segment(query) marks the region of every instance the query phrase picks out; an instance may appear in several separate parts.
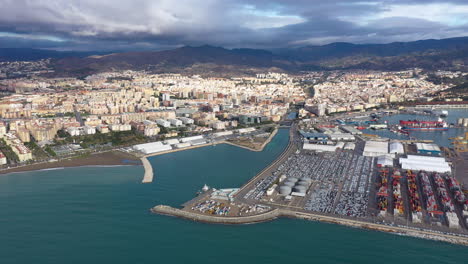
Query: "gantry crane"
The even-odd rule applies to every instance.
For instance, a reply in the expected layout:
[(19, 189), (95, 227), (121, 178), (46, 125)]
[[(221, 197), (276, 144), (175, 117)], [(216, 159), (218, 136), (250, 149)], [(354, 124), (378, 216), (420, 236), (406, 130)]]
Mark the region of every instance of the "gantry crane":
[(453, 140), (452, 143), (454, 147), (454, 150), (460, 153), (463, 152), (468, 152), (468, 132), (466, 132), (464, 136), (451, 138), (448, 138)]

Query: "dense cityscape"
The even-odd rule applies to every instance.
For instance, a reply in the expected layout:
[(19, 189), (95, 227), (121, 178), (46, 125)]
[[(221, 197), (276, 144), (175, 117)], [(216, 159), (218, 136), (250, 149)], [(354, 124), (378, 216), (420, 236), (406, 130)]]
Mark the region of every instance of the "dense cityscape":
[(0, 0), (0, 212), (0, 262), (8, 264), (114, 263), (279, 263), (465, 263), (468, 258), (468, 57), (468, 4), (463, 1), (420, 0), (248, 1), (79, 0), (29, 1)]

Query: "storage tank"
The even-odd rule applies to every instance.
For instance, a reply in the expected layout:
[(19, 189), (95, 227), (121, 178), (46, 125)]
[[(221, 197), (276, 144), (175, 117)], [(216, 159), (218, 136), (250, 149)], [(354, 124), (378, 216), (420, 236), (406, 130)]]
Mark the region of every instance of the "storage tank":
[(287, 181), (296, 182), (298, 181), (298, 178), (293, 177), (289, 177), (287, 180)]
[(304, 181), (310, 183), (308, 184), (312, 183), (312, 179), (311, 178), (303, 177), (299, 180), (302, 181)]
[(306, 193), (307, 187), (299, 185), (297, 185), (292, 189), (296, 192), (301, 193)]
[(292, 193), (291, 187), (287, 186), (283, 186), (285, 185), (281, 186), (280, 185), (279, 191), (280, 195), (290, 195), (291, 191)]
[(300, 181), (296, 183), (297, 186), (301, 186), (308, 187), (310, 186), (310, 183), (305, 181), (301, 181), (303, 180)]
[(295, 184), (295, 183), (290, 181), (286, 181), (282, 184), (285, 186), (291, 187), (292, 188)]

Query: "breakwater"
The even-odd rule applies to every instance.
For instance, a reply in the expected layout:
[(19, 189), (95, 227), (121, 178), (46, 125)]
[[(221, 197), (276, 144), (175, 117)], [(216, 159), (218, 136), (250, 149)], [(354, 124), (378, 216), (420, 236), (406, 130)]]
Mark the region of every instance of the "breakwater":
[(144, 176), (142, 182), (143, 183), (151, 183), (153, 180), (154, 175), (153, 170), (153, 169), (150, 163), (146, 157), (142, 157), (141, 160), (144, 167), (145, 173), (144, 171)]
[(350, 227), (372, 230), (408, 236), (439, 241), (468, 246), (468, 236), (444, 233), (436, 232), (424, 229), (417, 229), (400, 226), (395, 226), (385, 225), (362, 221), (349, 219), (331, 217), (307, 212), (302, 212), (277, 208), (267, 212), (256, 215), (249, 216), (229, 217), (206, 215), (179, 209), (164, 205), (159, 205), (152, 208), (150, 212), (182, 218), (194, 221), (215, 224), (250, 224), (269, 221), (282, 217), (302, 219), (312, 221), (317, 221), (342, 225)]
[(187, 219), (195, 221), (208, 223), (227, 224), (248, 224), (269, 221), (275, 219), (280, 216), (280, 210), (276, 209), (260, 214), (250, 216), (234, 217), (230, 217), (214, 216), (199, 214), (194, 212), (186, 211), (168, 206), (162, 205), (158, 205), (151, 209), (151, 212), (160, 214), (173, 216)]

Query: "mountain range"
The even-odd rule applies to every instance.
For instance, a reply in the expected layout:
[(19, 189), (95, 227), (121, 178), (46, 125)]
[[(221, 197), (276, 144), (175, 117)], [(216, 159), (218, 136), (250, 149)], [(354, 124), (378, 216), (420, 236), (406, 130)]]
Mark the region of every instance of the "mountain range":
[(146, 70), (157, 73), (167, 72), (210, 75), (221, 75), (244, 74), (272, 70), (290, 72), (313, 70), (363, 69), (368, 70), (401, 70), (417, 67), (429, 70), (457, 70), (468, 71), (468, 37), (461, 37), (438, 40), (423, 40), (411, 42), (398, 42), (386, 44), (365, 44), (335, 43), (319, 46), (307, 46), (303, 47), (266, 50), (254, 49), (229, 49), (207, 45), (196, 47), (187, 46), (170, 50), (157, 51), (106, 53), (80, 52), (64, 52), (36, 50), (24, 50), (0, 49), (0, 60), (30, 60), (52, 57), (51, 65), (56, 71), (55, 76), (82, 76), (103, 71), (131, 69), (136, 70)]

